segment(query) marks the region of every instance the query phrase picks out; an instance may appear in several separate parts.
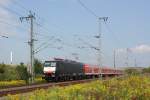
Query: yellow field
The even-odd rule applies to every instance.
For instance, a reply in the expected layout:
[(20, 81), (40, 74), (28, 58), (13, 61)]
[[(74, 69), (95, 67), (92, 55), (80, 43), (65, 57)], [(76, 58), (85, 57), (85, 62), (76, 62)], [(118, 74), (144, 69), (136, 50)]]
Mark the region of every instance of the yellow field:
[(25, 85), (26, 84), (25, 81), (21, 80), (13, 80), (11, 81), (0, 81), (0, 88), (2, 88), (12, 86)]
[[(10, 81), (0, 81), (0, 89), (3, 88), (8, 87), (11, 86), (9, 87), (13, 86), (17, 86), (26, 85), (26, 82), (23, 80), (14, 80)], [(35, 78), (35, 83), (41, 83), (46, 81), (44, 80), (43, 80), (40, 76), (39, 78)]]
[(26, 95), (17, 95), (13, 96), (9, 95), (6, 99), (11, 100), (149, 100), (150, 98), (150, 77), (144, 76), (129, 76), (123, 79), (113, 79), (106, 81), (96, 81), (89, 83), (75, 85), (64, 87), (54, 87), (46, 90), (40, 89), (42, 90), (37, 90)]

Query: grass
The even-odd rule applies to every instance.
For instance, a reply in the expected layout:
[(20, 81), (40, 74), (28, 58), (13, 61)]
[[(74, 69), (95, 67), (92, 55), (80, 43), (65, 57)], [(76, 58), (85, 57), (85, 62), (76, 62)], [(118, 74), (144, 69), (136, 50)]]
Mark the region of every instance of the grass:
[(89, 83), (80, 84), (64, 87), (54, 87), (46, 90), (40, 89), (42, 90), (37, 90), (26, 95), (25, 96), (21, 94), (15, 95), (14, 96), (10, 95), (7, 96), (6, 99), (11, 100), (50, 100), (48, 99), (55, 100), (149, 100), (150, 96), (150, 78), (146, 76), (129, 76), (122, 79), (112, 79), (105, 81), (96, 81)]
[[(10, 81), (0, 81), (0, 89), (2, 89), (10, 87), (19, 86), (26, 85), (26, 82), (23, 80), (12, 80)], [(44, 83), (46, 81), (41, 78), (43, 77), (37, 77), (39, 78), (35, 78), (35, 84), (42, 83)]]

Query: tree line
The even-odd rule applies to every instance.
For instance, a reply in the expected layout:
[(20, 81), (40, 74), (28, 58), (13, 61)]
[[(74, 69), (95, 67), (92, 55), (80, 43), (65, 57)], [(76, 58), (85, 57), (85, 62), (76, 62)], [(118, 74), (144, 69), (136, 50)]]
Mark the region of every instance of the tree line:
[[(28, 73), (27, 69), (27, 65), (23, 64), (25, 63), (21, 63), (18, 65), (14, 65), (0, 64), (0, 81), (4, 81), (19, 80), (25, 80), (27, 84), (29, 77), (30, 77), (32, 76)], [(35, 59), (34, 64), (35, 76), (42, 75), (43, 73), (43, 66), (42, 62), (37, 59)]]
[(144, 68), (140, 70), (133, 68), (129, 68), (125, 69), (125, 73), (128, 74), (132, 75), (130, 74), (134, 75), (141, 74), (150, 74), (150, 67), (146, 67), (148, 68)]
[[(29, 77), (30, 77), (32, 76), (28, 73), (27, 69), (27, 65), (23, 64), (25, 63), (21, 63), (18, 65), (14, 65), (0, 64), (0, 81), (4, 81), (19, 80), (25, 80), (26, 82), (27, 84), (28, 82)], [(42, 75), (43, 73), (43, 66), (42, 62), (37, 59), (35, 59), (34, 62), (34, 66), (35, 76)], [(140, 71), (136, 69), (132, 68), (126, 69), (125, 72), (127, 74), (131, 74), (133, 75), (146, 73), (150, 74), (150, 67), (146, 68), (144, 68), (141, 70)]]

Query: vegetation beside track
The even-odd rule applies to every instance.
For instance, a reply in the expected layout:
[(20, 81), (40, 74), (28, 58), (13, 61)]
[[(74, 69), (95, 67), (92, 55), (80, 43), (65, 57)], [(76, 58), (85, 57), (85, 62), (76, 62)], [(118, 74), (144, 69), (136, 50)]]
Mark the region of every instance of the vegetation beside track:
[(6, 99), (11, 100), (46, 100), (50, 99), (53, 100), (115, 100), (149, 100), (150, 96), (150, 78), (147, 76), (129, 76), (124, 78), (118, 79), (114, 78), (109, 80), (103, 81), (93, 81), (95, 82), (81, 84), (64, 87), (54, 87), (46, 90), (40, 89), (42, 90), (37, 90), (33, 92), (25, 94), (25, 95), (20, 94), (18, 95), (8, 95), (6, 98)]
[[(27, 85), (25, 81), (23, 80), (11, 80), (9, 81), (0, 81), (0, 89), (8, 88), (11, 87), (22, 86)], [(36, 78), (35, 79), (34, 85), (35, 84), (46, 83), (46, 81), (41, 78), (43, 77), (38, 77)]]
[[(20, 63), (20, 65), (12, 65), (4, 64), (0, 64), (0, 89), (3, 88), (5, 88), (15, 86), (27, 85), (28, 83), (29, 77), (30, 77), (32, 76), (28, 73), (27, 69), (27, 65), (23, 64), (25, 63)], [(40, 83), (44, 81), (44, 80), (41, 79), (41, 77), (43, 73), (42, 69), (43, 69), (41, 61), (40, 61), (36, 59), (35, 58), (34, 67), (36, 79), (35, 80), (35, 84), (38, 83)]]
[(13, 80), (9, 81), (0, 81), (0, 89), (14, 86), (18, 86), (25, 85), (26, 84), (24, 80)]

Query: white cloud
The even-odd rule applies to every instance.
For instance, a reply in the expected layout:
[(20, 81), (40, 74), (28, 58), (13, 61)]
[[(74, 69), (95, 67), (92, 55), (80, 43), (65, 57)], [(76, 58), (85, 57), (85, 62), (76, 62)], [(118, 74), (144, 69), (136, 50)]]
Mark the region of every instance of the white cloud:
[[(132, 48), (128, 48), (128, 51), (134, 53), (150, 53), (150, 45), (142, 44), (143, 45), (139, 45)], [(116, 50), (119, 51), (117, 52), (123, 53), (127, 52), (127, 48), (121, 48)]]
[(143, 44), (138, 46), (137, 46), (133, 48), (131, 48), (131, 51), (135, 53), (150, 53), (150, 45)]
[(8, 9), (11, 3), (11, 0), (0, 0), (0, 17), (1, 15), (0, 20), (0, 34), (3, 35), (11, 35), (16, 33), (16, 29), (12, 26), (12, 24), (16, 24), (16, 19), (15, 21), (16, 16), (14, 15), (6, 9), (8, 6)]

